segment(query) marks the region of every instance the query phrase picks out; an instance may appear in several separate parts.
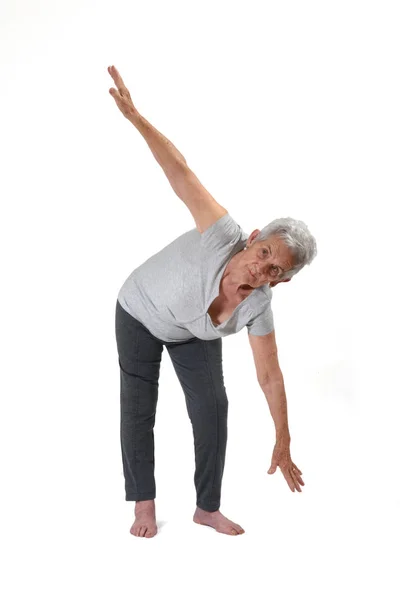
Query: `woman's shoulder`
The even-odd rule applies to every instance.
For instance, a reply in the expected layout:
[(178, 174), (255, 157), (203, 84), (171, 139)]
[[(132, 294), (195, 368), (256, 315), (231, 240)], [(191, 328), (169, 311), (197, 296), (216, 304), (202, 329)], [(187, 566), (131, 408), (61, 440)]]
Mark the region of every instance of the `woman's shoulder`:
[(232, 216), (229, 212), (209, 226), (204, 232), (199, 235), (200, 244), (204, 251), (229, 251), (241, 245), (244, 247), (247, 237), (242, 228)]

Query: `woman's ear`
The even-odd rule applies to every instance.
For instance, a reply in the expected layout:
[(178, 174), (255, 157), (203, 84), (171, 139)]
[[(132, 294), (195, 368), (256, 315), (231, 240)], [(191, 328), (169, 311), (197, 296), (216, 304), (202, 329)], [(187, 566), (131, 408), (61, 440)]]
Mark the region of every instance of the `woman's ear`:
[(250, 235), (247, 241), (247, 246), (251, 245), (251, 244), (254, 240), (256, 236), (260, 233), (260, 231), (259, 229), (255, 229)]

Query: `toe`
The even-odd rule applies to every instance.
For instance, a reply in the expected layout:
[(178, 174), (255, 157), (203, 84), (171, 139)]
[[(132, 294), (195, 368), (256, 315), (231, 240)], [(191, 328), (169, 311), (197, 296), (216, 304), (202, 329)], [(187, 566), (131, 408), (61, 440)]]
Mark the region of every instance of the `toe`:
[(140, 532), (140, 536), (143, 537), (144, 537), (147, 530), (147, 527), (146, 526), (142, 526)]
[(154, 536), (155, 535), (155, 531), (150, 529), (149, 528), (146, 532), (145, 537), (148, 537), (149, 538)]
[(244, 531), (240, 526), (234, 526), (236, 527), (232, 528), (232, 534), (237, 535), (239, 535), (245, 532)]
[(236, 523), (234, 523), (234, 527), (236, 530), (238, 534), (240, 534), (244, 533), (244, 529), (239, 525)]

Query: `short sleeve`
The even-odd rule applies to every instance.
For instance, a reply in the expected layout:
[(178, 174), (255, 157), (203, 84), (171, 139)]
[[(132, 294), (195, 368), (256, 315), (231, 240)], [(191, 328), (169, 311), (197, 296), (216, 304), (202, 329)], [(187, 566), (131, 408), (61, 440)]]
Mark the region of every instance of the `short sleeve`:
[(260, 336), (270, 333), (274, 330), (274, 325), (273, 312), (270, 304), (264, 311), (255, 317), (250, 320), (247, 324), (248, 333), (253, 335)]
[(229, 213), (226, 213), (203, 232), (200, 234), (202, 247), (206, 249), (216, 251), (233, 246), (242, 238), (243, 231), (236, 221), (232, 217)]

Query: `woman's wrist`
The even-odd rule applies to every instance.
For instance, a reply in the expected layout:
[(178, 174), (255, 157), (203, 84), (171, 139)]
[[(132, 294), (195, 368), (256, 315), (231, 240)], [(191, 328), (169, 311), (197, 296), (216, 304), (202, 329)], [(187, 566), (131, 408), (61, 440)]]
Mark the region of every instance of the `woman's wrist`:
[(276, 441), (281, 441), (290, 443), (290, 439), (291, 440), (289, 431), (288, 426), (284, 426), (284, 427), (277, 429), (276, 430)]
[(170, 140), (159, 131), (148, 121), (136, 111), (132, 111), (129, 119), (135, 126), (144, 138), (157, 161), (165, 172), (174, 172), (178, 169), (180, 170), (182, 166), (186, 165), (186, 160)]
[(143, 122), (143, 118), (138, 111), (134, 110), (135, 111), (132, 111), (130, 118), (129, 116), (129, 121), (136, 127), (142, 123)]

